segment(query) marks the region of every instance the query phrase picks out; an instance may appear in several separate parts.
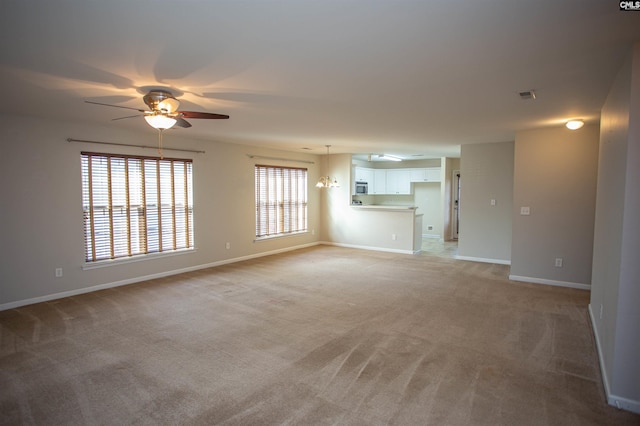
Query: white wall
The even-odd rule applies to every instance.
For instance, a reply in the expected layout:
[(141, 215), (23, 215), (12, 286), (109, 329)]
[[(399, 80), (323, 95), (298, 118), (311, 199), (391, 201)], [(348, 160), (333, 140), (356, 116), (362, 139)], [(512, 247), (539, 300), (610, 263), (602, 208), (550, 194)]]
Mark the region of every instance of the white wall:
[[(80, 151), (156, 155), (155, 150), (66, 142), (67, 138), (151, 145), (157, 144), (157, 135), (150, 129), (137, 133), (123, 131), (115, 127), (105, 127), (0, 114), (0, 127), (2, 131), (0, 166), (2, 207), (0, 211), (1, 234), (0, 309), (48, 299), (53, 296), (82, 292), (95, 287), (130, 282), (146, 277), (156, 276), (280, 250), (318, 243), (318, 232), (255, 243), (254, 194), (254, 166), (256, 162), (274, 164), (279, 162), (267, 160), (251, 160), (248, 154), (290, 158), (309, 161), (316, 164), (280, 162), (280, 165), (297, 165), (309, 168), (309, 228), (320, 230), (320, 196), (314, 185), (318, 178), (319, 156), (270, 150), (252, 147), (188, 139), (188, 129), (167, 130), (164, 139), (165, 146), (204, 150), (205, 154), (171, 152), (171, 156), (194, 159), (194, 221), (196, 250), (186, 254), (89, 270), (84, 270), (83, 227), (81, 192)], [(55, 278), (55, 268), (63, 268), (63, 277)], [(230, 242), (231, 250), (225, 249), (225, 242)]]
[[(511, 223), (513, 188), (513, 165), (514, 145), (513, 141), (503, 143), (477, 144), (462, 145), (461, 150), (461, 161), (460, 232), (458, 246), (458, 258), (463, 259), (502, 263), (509, 263), (511, 259)], [(496, 205), (491, 205), (491, 199), (496, 199)]]
[(640, 77), (640, 43), (637, 43), (618, 75), (609, 93), (602, 111), (601, 120), (599, 160), (590, 312), (599, 352), (603, 378), (609, 403), (640, 413), (640, 328), (640, 264), (638, 255), (640, 251), (640, 192), (637, 187), (640, 180)]
[[(511, 267), (511, 278), (534, 282), (540, 282), (588, 288), (591, 282), (591, 268), (598, 154), (599, 127), (595, 125), (586, 125), (578, 130), (572, 131), (563, 126), (517, 132), (515, 143), (514, 187)], [(520, 207), (530, 207), (530, 216), (520, 215)], [(563, 267), (555, 267), (555, 258), (562, 258)]]

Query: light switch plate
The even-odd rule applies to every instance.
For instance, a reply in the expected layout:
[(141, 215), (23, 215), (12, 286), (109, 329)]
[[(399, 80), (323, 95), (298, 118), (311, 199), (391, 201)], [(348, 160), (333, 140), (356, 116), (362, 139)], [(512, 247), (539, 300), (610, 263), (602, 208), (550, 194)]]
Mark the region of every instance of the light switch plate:
[(521, 207), (520, 215), (530, 215), (530, 207), (526, 206), (528, 207)]

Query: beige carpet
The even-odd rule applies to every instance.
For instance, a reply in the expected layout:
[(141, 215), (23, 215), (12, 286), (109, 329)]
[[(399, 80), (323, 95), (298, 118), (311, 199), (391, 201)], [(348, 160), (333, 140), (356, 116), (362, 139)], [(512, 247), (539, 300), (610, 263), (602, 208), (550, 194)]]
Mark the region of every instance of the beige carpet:
[(507, 281), (508, 267), (460, 261), (429, 254), (413, 256), (322, 246), (0, 312), (0, 423), (5, 424), (98, 425), (155, 424), (287, 425), (625, 425), (640, 424), (640, 417), (606, 405), (587, 313), (588, 292)]

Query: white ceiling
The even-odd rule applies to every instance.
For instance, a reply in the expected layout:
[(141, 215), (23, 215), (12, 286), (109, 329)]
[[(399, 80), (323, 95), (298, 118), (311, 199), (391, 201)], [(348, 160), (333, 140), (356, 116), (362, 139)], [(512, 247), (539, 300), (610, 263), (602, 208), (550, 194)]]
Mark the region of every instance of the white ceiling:
[[(147, 88), (169, 88), (181, 99), (181, 109), (229, 114), (230, 120), (191, 120), (192, 128), (171, 130), (191, 137), (298, 151), (306, 148), (324, 154), (329, 143), (332, 153), (385, 153), (406, 156), (459, 156), (460, 144), (511, 141), (517, 130), (557, 125), (576, 116), (595, 123), (609, 87), (633, 41), (640, 40), (640, 12), (622, 12), (616, 0), (543, 0), (411, 1), (375, 0), (191, 1), (165, 0), (57, 1), (4, 0), (0, 22), (0, 71), (3, 112), (91, 122), (109, 126), (154, 131), (140, 118), (112, 121), (133, 111), (86, 104), (87, 100), (145, 109), (141, 97)], [(535, 89), (536, 101), (521, 101), (517, 92)]]

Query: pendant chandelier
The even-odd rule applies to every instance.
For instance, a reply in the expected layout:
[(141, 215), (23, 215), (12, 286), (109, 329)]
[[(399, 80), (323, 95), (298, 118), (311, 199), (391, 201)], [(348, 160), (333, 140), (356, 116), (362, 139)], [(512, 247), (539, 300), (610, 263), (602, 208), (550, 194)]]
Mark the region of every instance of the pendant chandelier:
[[(326, 176), (321, 176), (316, 185), (317, 188), (328, 188), (339, 187), (339, 185), (336, 178), (332, 178), (328, 175)], [(329, 149), (331, 145), (326, 145), (327, 151), (327, 169), (330, 169), (329, 164), (330, 159), (329, 156)]]

